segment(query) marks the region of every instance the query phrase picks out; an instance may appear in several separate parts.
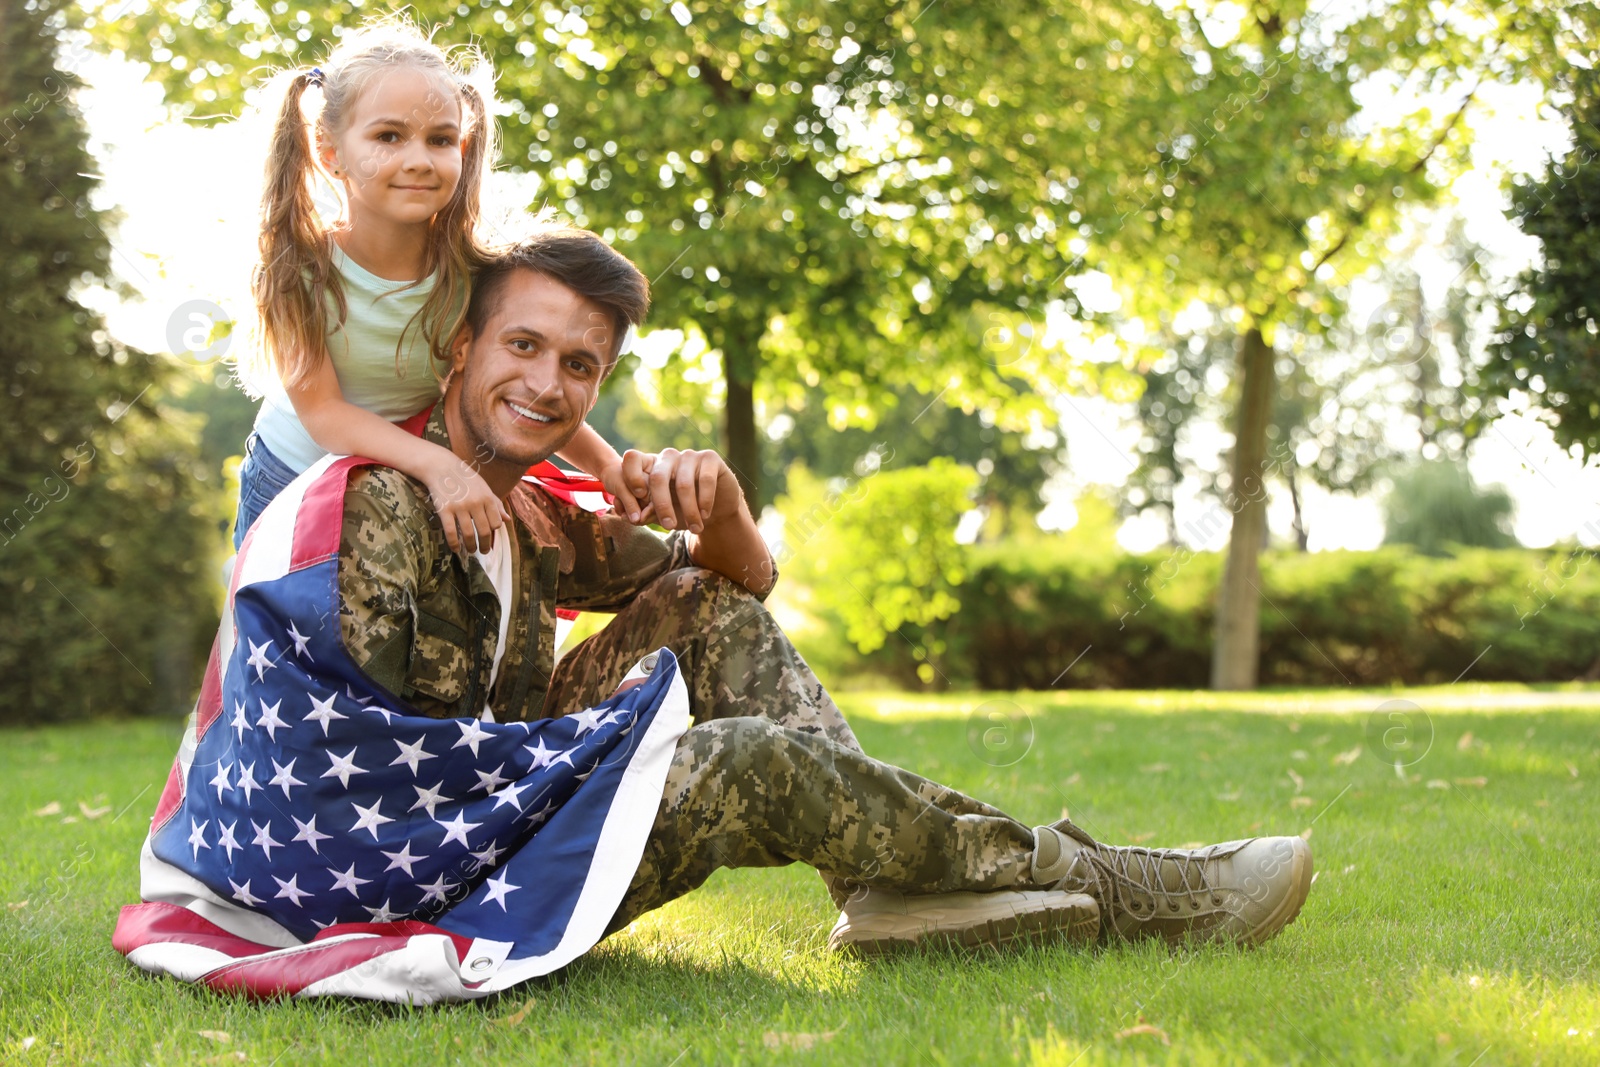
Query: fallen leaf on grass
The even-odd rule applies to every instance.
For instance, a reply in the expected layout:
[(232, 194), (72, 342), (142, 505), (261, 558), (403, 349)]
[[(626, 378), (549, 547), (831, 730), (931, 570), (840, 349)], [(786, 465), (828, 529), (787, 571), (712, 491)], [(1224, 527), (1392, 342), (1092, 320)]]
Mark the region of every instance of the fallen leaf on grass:
[(1292, 769), (1287, 769), (1286, 773), (1293, 783), (1295, 788), (1295, 793), (1303, 792), (1304, 778)]
[(61, 824), (76, 824), (79, 820), (78, 816), (74, 815), (67, 815), (61, 819)]
[(20, 1044), (21, 1050), (25, 1052), (29, 1050), (36, 1044), (38, 1040), (36, 1036), (28, 1036), (23, 1038)]
[[(1307, 827), (1306, 829), (1302, 830), (1298, 836), (1303, 840), (1309, 841), (1312, 837), (1313, 831), (1313, 827)], [(1313, 876), (1313, 880), (1315, 880), (1315, 873)]]
[(1576, 765), (1571, 762), (1566, 762), (1565, 765), (1572, 777), (1577, 779), (1579, 776), (1579, 771)]
[(1455, 784), (1459, 786), (1484, 787), (1487, 785), (1487, 778), (1482, 776), (1475, 777), (1459, 778), (1455, 779)]
[(1470, 749), (1474, 740), (1474, 736), (1471, 731), (1467, 731), (1459, 739), (1456, 746), (1459, 751), (1466, 751)]
[(1147, 832), (1140, 834), (1132, 835), (1130, 839), (1137, 844), (1151, 839), (1156, 836), (1156, 832)]
[(1115, 1040), (1122, 1040), (1128, 1037), (1146, 1035), (1156, 1037), (1165, 1045), (1171, 1045), (1170, 1038), (1164, 1030), (1150, 1024), (1142, 1023), (1118, 1032), (1113, 1035)]
[(497, 1025), (512, 1026), (520, 1025), (530, 1013), (535, 1005), (535, 999), (530, 997), (525, 1000), (521, 1007), (510, 1015), (492, 1021)]
[(1550, 806), (1550, 802), (1546, 799), (1539, 799), (1534, 802), (1536, 807), (1546, 808)]
[(78, 808), (85, 818), (91, 820), (97, 819), (109, 813), (112, 809), (110, 805), (99, 807), (90, 807), (82, 801), (78, 801)]
[(1242, 797), (1242, 791), (1233, 791), (1235, 792), (1216, 794), (1216, 800), (1226, 802), (1236, 802)]
[(1349, 765), (1354, 763), (1359, 757), (1363, 750), (1362, 745), (1358, 745), (1347, 751), (1336, 754), (1332, 759), (1333, 765)]
[(1291, 798), (1289, 805), (1292, 809), (1305, 808), (1312, 806), (1315, 803), (1312, 797), (1302, 795)]
[(838, 1031), (830, 1031), (818, 1033), (793, 1033), (768, 1031), (763, 1033), (762, 1040), (765, 1047), (772, 1050), (783, 1049), (809, 1050), (819, 1043), (831, 1040)]
[(231, 1043), (232, 1039), (231, 1034), (225, 1031), (217, 1030), (200, 1030), (196, 1033), (203, 1038), (222, 1044)]
[(35, 816), (45, 817), (57, 815), (61, 813), (62, 807), (58, 801), (53, 801), (43, 807), (38, 809), (33, 812)]
[(1168, 764), (1159, 762), (1141, 767), (1141, 771), (1145, 773), (1163, 773), (1171, 769)]
[(1432, 789), (1447, 790), (1449, 787), (1449, 783), (1441, 779), (1433, 779), (1426, 782), (1426, 789)]
[(1081, 782), (1081, 773), (1075, 772), (1066, 779), (1063, 785), (1068, 787), (1076, 785)]
[(1345, 865), (1341, 873), (1348, 875), (1357, 869), (1355, 864)]
[(31, 902), (26, 899), (18, 902), (8, 902), (6, 905), (7, 910), (11, 912), (16, 912), (22, 910)]

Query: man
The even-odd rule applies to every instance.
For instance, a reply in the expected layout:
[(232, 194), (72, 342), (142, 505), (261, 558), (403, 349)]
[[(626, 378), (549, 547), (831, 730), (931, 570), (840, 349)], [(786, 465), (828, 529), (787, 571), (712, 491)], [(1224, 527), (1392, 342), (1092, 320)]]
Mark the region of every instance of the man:
[[(827, 693), (761, 604), (776, 574), (731, 470), (713, 451), (628, 453), (611, 483), (625, 487), (614, 514), (595, 514), (532, 486), (523, 476), (576, 433), (648, 301), (644, 277), (591, 233), (552, 229), (501, 256), (479, 274), (443, 400), (417, 429), (473, 465), (515, 516), (485, 554), (452, 554), (426, 487), (393, 470), (346, 459), (347, 471), (307, 472), (256, 524), (241, 555), (242, 586), (230, 600), (241, 635), (281, 582), (271, 560), (311, 568), (331, 553), (298, 540), (331, 506), (337, 510), (337, 642), (316, 644), (286, 615), (276, 623), (296, 646), (274, 660), (265, 640), (220, 655), (233, 665), (218, 693), (205, 692), (145, 851), (144, 909), (174, 902), (262, 948), (346, 931), (349, 916), (313, 895), (320, 891), (373, 918), (363, 936), (439, 931), (418, 921), (395, 931), (395, 919), (428, 919), (457, 938), (463, 983), (443, 991), (355, 992), (409, 999), (478, 995), (467, 970), (499, 967), (494, 928), (452, 916), (451, 893), (469, 894), (459, 914), (511, 915), (507, 894), (533, 912), (576, 879), (604, 914), (545, 958), (544, 972), (646, 912), (700, 885), (716, 868), (807, 863), (820, 871), (842, 912), (829, 944), (869, 955), (939, 938), (972, 945), (1047, 938), (1144, 937), (1262, 942), (1295, 918), (1310, 888), (1311, 854), (1301, 838), (1256, 839), (1189, 851), (1107, 847), (1066, 821), (1034, 828), (961, 793), (866, 756)], [(273, 863), (273, 815), (235, 805), (239, 743), (270, 759), (287, 804), (308, 793), (322, 798), (292, 812), (295, 849), (324, 863), (302, 885)], [(396, 736), (400, 782), (418, 798), (405, 815), (390, 805), (396, 789), (345, 805), (353, 775), (384, 772), (361, 754), (377, 732), (421, 715), (455, 724), (461, 736), (450, 745)], [(152, 928), (166, 919), (127, 908), (116, 943), (141, 965), (227, 988), (301, 992), (308, 987), (239, 982), (238, 945), (200, 963), (151, 959)], [(523, 789), (564, 759), (573, 771), (557, 816), (554, 799), (515, 825), (533, 836), (519, 847), (557, 857), (483, 878), (510, 845), (469, 836), (498, 815), (523, 814)], [(485, 796), (450, 807), (443, 784), (426, 789), (418, 760), (469, 761)], [(613, 622), (555, 663), (556, 611), (569, 608), (616, 612)], [(671, 650), (649, 699), (684, 691), (688, 714), (675, 727), (626, 691), (657, 668), (657, 649)], [(265, 686), (278, 665), (304, 674), (313, 712), (292, 720)], [(371, 683), (386, 725), (320, 692), (356, 676)], [(644, 789), (639, 815), (587, 819), (602, 781), (617, 794)], [(578, 876), (537, 888), (527, 874), (578, 855)], [(412, 865), (470, 845), (472, 863), (417, 875)], [(591, 756), (555, 755), (545, 736), (598, 746)], [(225, 700), (238, 700), (234, 738), (213, 729)], [(265, 859), (234, 843), (232, 827), (248, 820)], [(293, 546), (253, 545), (268, 527), (296, 534)], [(165, 938), (187, 944), (223, 932), (189, 925)], [(368, 851), (324, 856), (349, 839)], [(559, 837), (587, 820), (596, 827), (585, 837)], [(497, 750), (509, 733), (537, 744)], [(352, 992), (330, 979), (313, 992)], [(642, 526), (652, 518), (672, 532), (663, 537)], [(305, 766), (330, 768), (308, 786)]]

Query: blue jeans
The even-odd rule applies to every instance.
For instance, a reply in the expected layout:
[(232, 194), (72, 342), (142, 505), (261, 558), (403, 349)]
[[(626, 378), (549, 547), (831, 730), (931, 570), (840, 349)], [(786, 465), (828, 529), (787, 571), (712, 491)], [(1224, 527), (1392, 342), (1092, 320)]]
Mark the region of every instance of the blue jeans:
[(266, 507), (298, 474), (271, 452), (257, 434), (252, 433), (246, 443), (246, 454), (239, 472), (240, 494), (233, 541), (236, 553), (247, 531)]

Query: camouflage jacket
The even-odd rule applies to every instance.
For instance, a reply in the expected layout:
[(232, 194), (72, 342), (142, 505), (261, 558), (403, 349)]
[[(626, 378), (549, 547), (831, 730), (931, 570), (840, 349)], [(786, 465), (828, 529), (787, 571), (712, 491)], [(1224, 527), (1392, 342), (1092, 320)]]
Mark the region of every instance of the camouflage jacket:
[[(425, 486), (392, 468), (366, 467), (352, 475), (344, 499), (339, 569), (340, 619), (342, 638), (357, 667), (428, 717), (479, 716), (487, 699), (498, 721), (529, 720), (561, 713), (543, 706), (554, 666), (556, 607), (613, 612), (628, 604), (641, 590), (666, 572), (693, 565), (681, 532), (663, 536), (608, 514), (593, 514), (524, 483), (512, 492), (513, 614), (492, 693), (488, 687), (499, 630), (500, 603), (484, 567), (472, 557), (451, 552)], [(441, 402), (427, 423), (423, 438), (448, 447)]]

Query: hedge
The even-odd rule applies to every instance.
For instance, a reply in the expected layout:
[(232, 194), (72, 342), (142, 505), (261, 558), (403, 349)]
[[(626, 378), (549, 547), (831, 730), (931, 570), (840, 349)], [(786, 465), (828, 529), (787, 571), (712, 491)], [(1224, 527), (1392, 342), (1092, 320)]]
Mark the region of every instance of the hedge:
[[(1269, 552), (1262, 557), (1261, 684), (1286, 686), (1438, 684), (1458, 679), (1533, 682), (1600, 680), (1600, 562), (1591, 550), (1464, 550), (1446, 559), (1420, 556), (1400, 547), (1368, 552)], [(966, 581), (956, 590), (961, 606), (953, 617), (924, 629), (902, 628), (902, 637), (865, 656), (838, 639), (826, 616), (801, 646), (825, 677), (868, 674), (919, 687), (918, 667), (930, 664), (936, 685), (995, 689), (1204, 687), (1209, 679), (1212, 628), (1221, 558), (1218, 554), (1177, 552), (1095, 558), (1048, 543), (974, 547)]]

